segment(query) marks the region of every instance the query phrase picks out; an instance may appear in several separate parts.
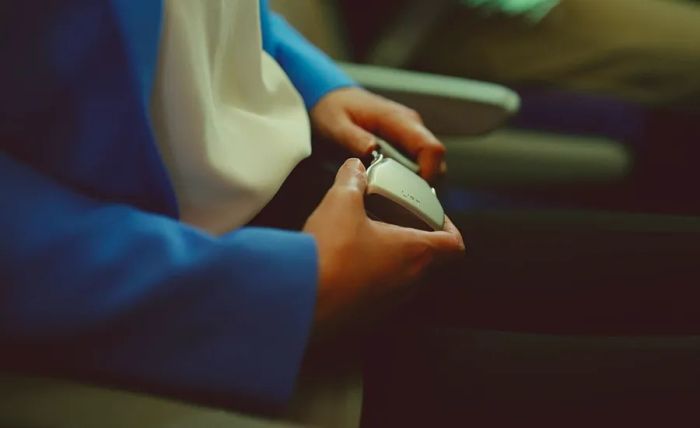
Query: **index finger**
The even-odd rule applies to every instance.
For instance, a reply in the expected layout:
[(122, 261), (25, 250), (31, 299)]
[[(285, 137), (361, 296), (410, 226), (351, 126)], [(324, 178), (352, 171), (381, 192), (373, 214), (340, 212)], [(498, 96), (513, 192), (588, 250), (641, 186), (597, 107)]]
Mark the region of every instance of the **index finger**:
[(465, 244), (461, 233), (449, 217), (445, 216), (445, 222), (442, 230), (433, 232), (421, 231), (423, 234), (423, 238), (436, 250), (442, 252), (466, 252)]
[(445, 216), (445, 223), (443, 228), (443, 232), (457, 239), (457, 242), (462, 251), (466, 251), (466, 248), (462, 234), (456, 226), (446, 214)]
[(378, 126), (380, 133), (402, 147), (410, 154), (415, 157), (420, 167), (420, 172), (422, 177), (429, 181), (439, 174), (446, 150), (444, 146), (422, 123), (419, 119), (406, 114), (394, 114), (387, 117)]
[(442, 231), (427, 231), (400, 226), (382, 222), (382, 227), (386, 230), (390, 230), (406, 238), (408, 235), (410, 240), (421, 241), (427, 244), (436, 251), (448, 253), (465, 252), (465, 245), (461, 233), (449, 218), (445, 215), (445, 223)]

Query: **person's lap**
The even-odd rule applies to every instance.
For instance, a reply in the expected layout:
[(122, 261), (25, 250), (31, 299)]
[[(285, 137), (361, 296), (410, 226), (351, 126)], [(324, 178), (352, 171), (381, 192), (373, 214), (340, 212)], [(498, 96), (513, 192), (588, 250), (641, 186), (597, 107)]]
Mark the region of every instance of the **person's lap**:
[(375, 351), (366, 368), (364, 426), (465, 426), (476, 423), (486, 423), (490, 426), (511, 426), (496, 422), (500, 420), (543, 426), (539, 421), (558, 414), (566, 417), (558, 422), (566, 422), (573, 415), (587, 415), (589, 422), (608, 426), (610, 416), (622, 417), (628, 424), (640, 418), (665, 416), (665, 422), (673, 424), (673, 410), (693, 411), (700, 396), (700, 338), (696, 336), (627, 336), (550, 335), (461, 328), (447, 329), (424, 329), (410, 333), (387, 335), (374, 341)]
[(470, 255), (464, 261), (440, 270), (428, 282), (439, 287), (429, 296), (437, 302), (433, 313), (445, 322), (459, 322), (467, 326), (548, 333), (623, 334), (700, 334), (700, 316), (693, 301), (700, 283), (700, 218), (603, 212), (551, 210), (478, 211), (456, 215), (455, 220), (467, 238)]
[[(494, 405), (514, 405), (523, 395), (540, 394), (541, 400), (604, 397), (616, 401), (635, 391), (645, 391), (644, 397), (665, 394), (686, 397), (699, 392), (700, 340), (693, 336), (700, 326), (693, 305), (700, 226), (699, 219), (664, 216), (639, 216), (615, 213), (499, 210), (486, 208), (463, 213), (450, 213), (465, 235), (470, 257), (436, 271), (423, 285), (415, 300), (360, 342), (351, 342), (350, 363), (334, 364), (334, 352), (309, 359), (300, 379), (301, 390), (293, 400), (287, 420), (302, 422), (325, 420), (346, 421), (349, 427), (358, 420), (362, 384), (357, 369), (363, 357), (366, 361), (365, 424), (370, 426), (384, 422), (434, 420), (439, 416), (467, 419), (476, 405), (483, 413)], [(332, 181), (332, 174), (311, 162), (297, 171), (253, 224), (298, 229)], [(100, 389), (94, 391), (97, 408), (89, 400), (46, 408), (63, 411), (63, 418), (95, 417), (94, 410), (106, 406), (129, 415), (132, 419), (115, 418), (113, 422), (144, 419), (171, 405), (138, 395), (113, 398), (121, 393)], [(245, 416), (220, 410), (186, 406), (159, 415), (163, 419), (149, 426), (179, 426), (180, 421), (220, 421), (224, 424), (250, 420)], [(77, 385), (61, 391), (49, 386), (55, 397), (76, 397), (87, 393)], [(24, 394), (26, 410), (41, 394)], [(25, 421), (41, 421), (25, 411)], [(256, 423), (280, 423), (267, 419)]]
[[(434, 420), (439, 414), (465, 418), (477, 403), (483, 410), (504, 403), (514, 404), (520, 394), (540, 398), (530, 404), (554, 401), (571, 404), (581, 399), (598, 407), (672, 397), (679, 403), (700, 393), (700, 312), (695, 310), (694, 298), (700, 279), (700, 218), (692, 217), (605, 212), (599, 210), (517, 209), (488, 207), (448, 213), (465, 235), (469, 257), (436, 270), (422, 283), (415, 299), (370, 335), (364, 354), (366, 361), (365, 424), (381, 426), (389, 423)], [(294, 180), (298, 183), (312, 183), (302, 174)], [(329, 183), (331, 177), (327, 176), (315, 183)]]
[(375, 339), (366, 380), (368, 419), (378, 426), (410, 420), (431, 420), (443, 416), (472, 422), (477, 417), (498, 416), (498, 410), (526, 407), (532, 412), (545, 412), (564, 406), (586, 410), (616, 408), (618, 415), (631, 414), (640, 403), (657, 403), (648, 411), (660, 411), (659, 403), (693, 403), (700, 395), (700, 313), (694, 309), (700, 275), (697, 259), (700, 254), (700, 219), (677, 217), (584, 212), (486, 210), (453, 216), (468, 238), (470, 256), (460, 263), (443, 268), (423, 284), (424, 293), (393, 319), (391, 325)]
[(253, 428), (288, 428), (302, 426), (284, 420), (241, 413), (225, 409), (202, 406), (150, 395), (113, 389), (50, 378), (0, 373), (0, 427), (39, 428), (49, 427), (60, 428), (111, 428), (144, 427), (156, 428), (227, 427), (243, 426)]
[[(472, 207), (465, 211), (453, 211), (446, 205), (447, 213), (464, 235), (467, 246), (467, 257), (431, 272), (411, 308), (414, 313), (422, 313), (431, 325), (450, 323), (472, 327), (569, 334), (700, 334), (700, 311), (695, 312), (692, 298), (700, 285), (700, 217), (604, 211), (595, 208), (563, 209), (557, 206), (518, 208), (511, 204), (504, 207), (495, 206)], [(332, 173), (313, 159), (301, 165), (254, 223), (299, 229), (332, 182)]]

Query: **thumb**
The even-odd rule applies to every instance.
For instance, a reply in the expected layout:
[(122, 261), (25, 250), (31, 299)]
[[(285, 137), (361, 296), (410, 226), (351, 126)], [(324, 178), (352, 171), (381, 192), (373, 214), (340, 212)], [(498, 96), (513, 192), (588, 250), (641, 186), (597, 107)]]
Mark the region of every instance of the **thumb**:
[(349, 190), (358, 191), (356, 192), (363, 196), (367, 186), (367, 176), (365, 167), (358, 158), (350, 158), (345, 161), (338, 171), (335, 178), (334, 187), (340, 187)]

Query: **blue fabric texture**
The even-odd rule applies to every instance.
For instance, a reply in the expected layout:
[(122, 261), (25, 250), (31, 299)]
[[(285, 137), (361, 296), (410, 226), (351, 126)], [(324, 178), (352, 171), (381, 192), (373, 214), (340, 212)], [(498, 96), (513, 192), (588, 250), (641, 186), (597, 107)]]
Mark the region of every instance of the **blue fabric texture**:
[(263, 44), (265, 51), (275, 58), (285, 71), (296, 88), (300, 93), (308, 110), (311, 110), (322, 97), (333, 90), (357, 85), (352, 79), (340, 70), (334, 62), (314, 46), (307, 42), (294, 28), (289, 25), (283, 17), (268, 11), (267, 0), (262, 0), (261, 13)]
[[(148, 116), (148, 102), (155, 70), (162, 6), (159, 2), (67, 0), (34, 6), (29, 2), (10, 2), (0, 7), (0, 24), (11, 36), (0, 41), (0, 54), (5, 61), (0, 76), (0, 190), (4, 200), (0, 218), (0, 369), (18, 368), (52, 374), (110, 379), (132, 389), (172, 390), (205, 395), (215, 394), (268, 403), (280, 403), (290, 396), (312, 325), (316, 294), (317, 260), (315, 241), (308, 234), (261, 228), (244, 228), (216, 238), (179, 222), (175, 196), (153, 139)], [(263, 9), (265, 41), (310, 106), (327, 90), (353, 83), (279, 18), (269, 16)]]

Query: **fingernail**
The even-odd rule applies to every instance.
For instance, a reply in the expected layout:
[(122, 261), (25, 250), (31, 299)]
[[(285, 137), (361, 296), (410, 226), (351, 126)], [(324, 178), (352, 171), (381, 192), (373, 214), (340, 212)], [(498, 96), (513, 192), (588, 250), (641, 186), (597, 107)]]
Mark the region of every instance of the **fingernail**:
[(368, 139), (366, 145), (366, 150), (365, 154), (368, 155), (373, 151), (378, 149), (378, 143), (376, 137), (370, 136), (368, 136)]
[(350, 158), (346, 161), (346, 165), (355, 169), (363, 171), (365, 170), (364, 164), (362, 162), (359, 158)]

